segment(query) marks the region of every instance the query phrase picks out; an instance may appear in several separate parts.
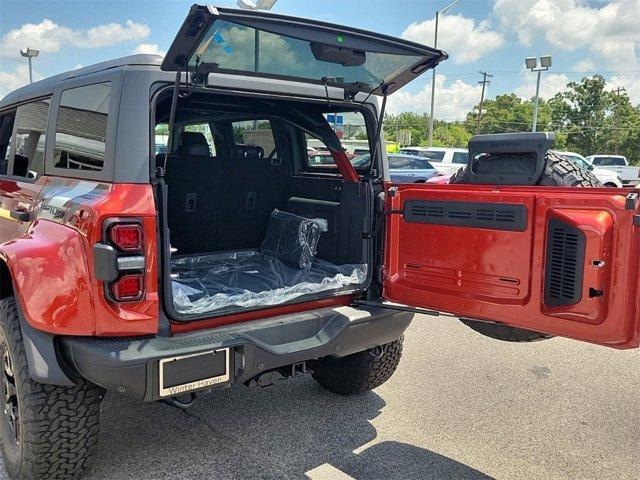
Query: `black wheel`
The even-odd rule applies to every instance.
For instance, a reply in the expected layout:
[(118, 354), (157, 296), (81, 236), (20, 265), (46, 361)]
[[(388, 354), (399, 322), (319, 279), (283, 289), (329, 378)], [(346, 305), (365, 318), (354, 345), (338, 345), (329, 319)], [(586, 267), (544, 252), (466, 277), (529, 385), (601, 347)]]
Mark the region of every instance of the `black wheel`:
[[(602, 183), (591, 173), (579, 167), (572, 162), (554, 153), (548, 152), (545, 157), (546, 167), (537, 185), (552, 186), (589, 187), (603, 187)], [(481, 334), (495, 339), (512, 342), (529, 342), (550, 339), (551, 335), (504, 325), (477, 321), (469, 319), (459, 319), (466, 325)], [(466, 169), (460, 169), (451, 179), (451, 183), (463, 184), (469, 183), (466, 173)]]
[(86, 469), (97, 447), (99, 432), (99, 412), (103, 389), (85, 382), (76, 386), (68, 387), (40, 384), (30, 379), (19, 322), (16, 301), (13, 297), (0, 300), (0, 350), (2, 357), (2, 380), (0, 384), (0, 398), (3, 403), (3, 410), (0, 414), (0, 449), (6, 470), (12, 479), (71, 479), (79, 477)]
[(322, 387), (332, 392), (344, 395), (349, 395), (361, 393), (377, 388), (388, 380), (394, 373), (400, 361), (402, 354), (403, 338), (393, 342), (339, 359), (329, 357), (313, 362), (312, 367), (312, 376)]

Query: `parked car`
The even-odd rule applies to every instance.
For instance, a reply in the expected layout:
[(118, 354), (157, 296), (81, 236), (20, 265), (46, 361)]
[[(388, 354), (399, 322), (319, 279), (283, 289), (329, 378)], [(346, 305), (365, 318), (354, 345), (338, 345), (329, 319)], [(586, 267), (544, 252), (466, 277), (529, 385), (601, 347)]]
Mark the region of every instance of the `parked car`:
[(586, 161), (595, 167), (596, 167), (614, 172), (619, 176), (624, 186), (636, 186), (640, 181), (640, 167), (630, 166), (629, 165), (626, 157), (619, 155), (609, 155), (599, 154), (586, 157)]
[[(0, 448), (10, 478), (72, 478), (81, 475), (96, 452), (111, 446), (98, 442), (100, 405), (106, 389), (139, 402), (164, 401), (184, 409), (202, 392), (221, 394), (232, 385), (267, 386), (280, 379), (310, 374), (321, 387), (343, 396), (365, 392), (386, 383), (400, 363), (404, 335), (416, 312), (448, 312), (482, 335), (506, 341), (525, 342), (561, 336), (621, 349), (640, 346), (637, 245), (640, 239), (635, 220), (640, 212), (637, 198), (607, 189), (551, 189), (549, 185), (594, 185), (594, 176), (548, 150), (552, 133), (477, 136), (469, 142), (471, 152), (491, 153), (495, 145), (514, 145), (513, 151), (471, 156), (479, 169), (467, 168), (457, 184), (444, 188), (427, 184), (391, 184), (381, 137), (370, 138), (371, 160), (354, 167), (325, 115), (338, 112), (362, 114), (368, 132), (378, 132), (386, 102), (380, 101), (448, 57), (440, 50), (396, 38), (297, 17), (193, 5), (165, 56), (135, 55), (68, 72), (22, 87), (0, 100), (0, 163), (0, 400)], [(329, 148), (334, 163), (318, 168), (308, 162), (304, 135), (311, 135)], [(235, 134), (247, 123), (261, 122), (260, 145), (240, 141)], [(245, 61), (258, 37), (279, 47), (262, 49), (261, 71)], [(512, 167), (508, 180), (481, 164), (498, 158)], [(152, 140), (159, 126), (168, 133), (167, 151), (157, 155)], [(542, 177), (533, 179), (514, 152), (525, 152)], [(215, 126), (213, 145), (201, 131)], [(189, 84), (180, 74), (189, 65)], [(189, 448), (177, 438), (176, 449)]]
[(447, 175), (444, 175), (440, 174), (439, 176), (433, 177), (429, 179), (428, 179), (426, 183), (430, 184), (441, 185), (448, 185), (450, 182), (451, 177)]
[(469, 157), (467, 149), (459, 148), (428, 147), (404, 147), (399, 150), (399, 153), (420, 156), (427, 158), (432, 165), (442, 174), (450, 176), (454, 174), (461, 168), (467, 165)]
[(568, 159), (580, 167), (590, 172), (606, 187), (622, 187), (623, 183), (617, 173), (603, 168), (596, 167), (590, 163), (581, 155), (575, 152), (563, 151), (556, 151), (554, 152)]
[(430, 163), (426, 158), (414, 155), (396, 154), (388, 154), (389, 170), (391, 181), (394, 183), (423, 183), (430, 179), (441, 175)]

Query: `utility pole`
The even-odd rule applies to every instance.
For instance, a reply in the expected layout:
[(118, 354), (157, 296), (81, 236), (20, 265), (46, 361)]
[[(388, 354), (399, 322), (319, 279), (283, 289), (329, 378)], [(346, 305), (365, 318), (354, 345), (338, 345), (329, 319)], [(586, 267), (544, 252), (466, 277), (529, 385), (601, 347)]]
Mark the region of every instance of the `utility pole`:
[[(616, 132), (614, 148), (614, 152), (617, 156), (619, 153), (619, 139), (620, 131), (617, 124), (618, 116), (618, 105), (617, 101), (614, 110), (614, 115), (616, 123), (616, 129), (615, 127)], [(614, 93), (618, 99), (623, 92), (626, 92), (626, 89), (623, 87), (618, 87), (611, 92)]]
[(482, 110), (485, 92), (485, 87), (491, 82), (486, 78), (493, 78), (493, 75), (487, 73), (482, 71), (478, 72), (483, 75), (483, 79), (477, 83), (482, 84), (481, 99), (479, 105), (478, 118), (477, 123), (476, 134), (480, 134), (480, 126), (482, 114)]

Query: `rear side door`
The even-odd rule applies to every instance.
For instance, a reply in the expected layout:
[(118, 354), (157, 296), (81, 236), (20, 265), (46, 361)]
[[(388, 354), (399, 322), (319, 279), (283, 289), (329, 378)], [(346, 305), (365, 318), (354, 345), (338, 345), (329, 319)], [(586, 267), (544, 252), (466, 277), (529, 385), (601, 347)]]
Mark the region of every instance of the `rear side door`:
[(388, 188), (386, 200), (387, 217), (383, 279), (383, 295), (386, 300), (400, 304), (451, 313), (457, 316), (495, 322), (619, 348), (637, 347), (639, 342), (638, 311), (638, 288), (640, 243), (638, 195), (629, 190), (615, 189), (544, 187), (538, 186), (509, 187), (474, 185), (432, 186), (428, 184), (412, 184)]
[(36, 200), (45, 183), (42, 177), (44, 170), (46, 135), (51, 101), (51, 97), (33, 100), (18, 106), (16, 110), (10, 113), (2, 120), (9, 122), (13, 114), (13, 129), (10, 141), (5, 150), (4, 157), (5, 161), (0, 164), (0, 176), (2, 180), (0, 184), (0, 242), (8, 241), (24, 233), (31, 219), (31, 213), (35, 206)]

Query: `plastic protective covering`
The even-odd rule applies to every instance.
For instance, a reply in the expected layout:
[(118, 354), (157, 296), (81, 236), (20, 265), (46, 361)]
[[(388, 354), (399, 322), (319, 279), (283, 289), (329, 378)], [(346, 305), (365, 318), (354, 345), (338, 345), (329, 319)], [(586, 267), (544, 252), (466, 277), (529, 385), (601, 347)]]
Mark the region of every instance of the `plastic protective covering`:
[(289, 266), (297, 267), (307, 270), (312, 267), (317, 251), (317, 247), (321, 235), (323, 219), (311, 219), (275, 209), (271, 214), (265, 236), (260, 249), (261, 253), (276, 257)]
[(291, 266), (273, 255), (266, 255), (256, 250), (176, 257), (171, 260), (171, 268), (174, 278), (172, 283), (174, 304), (177, 311), (182, 314), (201, 314), (231, 307), (242, 307), (246, 308), (281, 304), (305, 295), (346, 289), (351, 290), (356, 286), (365, 282), (367, 275), (367, 264), (348, 264), (338, 266), (320, 259), (315, 259), (309, 269)]

